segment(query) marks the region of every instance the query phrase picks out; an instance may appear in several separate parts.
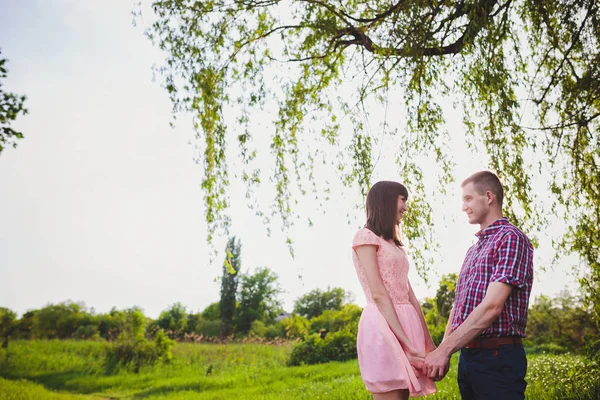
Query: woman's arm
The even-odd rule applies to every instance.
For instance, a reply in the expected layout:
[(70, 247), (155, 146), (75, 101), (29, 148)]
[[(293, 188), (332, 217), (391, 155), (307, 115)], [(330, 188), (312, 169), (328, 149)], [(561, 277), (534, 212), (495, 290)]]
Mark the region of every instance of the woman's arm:
[(393, 304), (386, 290), (380, 275), (376, 256), (377, 246), (373, 245), (362, 245), (355, 248), (361, 266), (364, 270), (368, 286), (371, 292), (372, 297), (379, 311), (383, 315), (394, 334), (396, 336), (404, 350), (412, 356), (418, 356), (418, 352), (408, 338), (399, 321)]
[(427, 325), (424, 316), (423, 312), (421, 307), (409, 281), (408, 285), (409, 289), (409, 301), (416, 311), (420, 318), (420, 322), (422, 326), (423, 331), (425, 334), (425, 339), (426, 349), (427, 353), (434, 351), (436, 347), (432, 339)]

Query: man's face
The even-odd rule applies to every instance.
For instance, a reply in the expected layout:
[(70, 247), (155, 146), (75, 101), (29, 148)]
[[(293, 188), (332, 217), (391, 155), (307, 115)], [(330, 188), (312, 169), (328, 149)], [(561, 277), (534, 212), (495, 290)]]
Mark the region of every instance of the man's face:
[(463, 202), (462, 209), (467, 215), (470, 224), (481, 224), (485, 219), (490, 210), (489, 198), (485, 192), (481, 194), (477, 192), (476, 188), (471, 181), (462, 188), (462, 200)]

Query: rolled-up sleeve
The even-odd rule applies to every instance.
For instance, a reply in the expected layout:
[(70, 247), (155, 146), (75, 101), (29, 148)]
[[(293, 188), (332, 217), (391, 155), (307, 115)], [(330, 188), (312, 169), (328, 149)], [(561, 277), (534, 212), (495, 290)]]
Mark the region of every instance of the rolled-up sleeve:
[(496, 249), (496, 254), (494, 260), (494, 268), (489, 282), (499, 282), (509, 284), (518, 288), (522, 288), (525, 284), (531, 258), (529, 245), (526, 240), (513, 232), (509, 232), (501, 240)]

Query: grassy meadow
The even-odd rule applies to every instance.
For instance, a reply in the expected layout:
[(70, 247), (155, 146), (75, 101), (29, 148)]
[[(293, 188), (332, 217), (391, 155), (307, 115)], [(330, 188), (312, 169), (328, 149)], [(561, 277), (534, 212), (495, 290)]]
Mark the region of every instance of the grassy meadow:
[[(142, 370), (138, 373), (110, 369), (105, 360), (107, 342), (93, 341), (54, 340), (50, 341), (12, 341), (8, 350), (0, 350), (0, 400), (61, 399), (251, 399), (371, 399), (363, 386), (356, 361), (295, 367), (285, 366), (291, 350), (291, 345), (231, 344), (226, 345), (179, 343), (173, 348), (173, 359), (171, 363)], [(600, 384), (595, 370), (582, 357), (571, 355), (529, 355), (528, 399), (600, 399)], [(459, 399), (456, 377), (456, 355), (451, 370), (446, 379), (438, 383), (439, 392), (429, 399)]]

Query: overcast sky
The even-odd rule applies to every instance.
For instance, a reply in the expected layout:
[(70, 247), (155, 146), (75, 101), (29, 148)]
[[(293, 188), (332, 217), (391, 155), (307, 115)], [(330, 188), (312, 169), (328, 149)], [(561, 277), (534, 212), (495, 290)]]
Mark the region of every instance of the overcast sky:
[[(132, 23), (132, 3), (122, 0), (0, 0), (0, 44), (3, 58), (9, 59), (5, 90), (27, 95), (28, 114), (13, 125), (26, 135), (16, 149), (6, 149), (0, 156), (0, 305), (20, 313), (64, 300), (81, 301), (100, 312), (139, 305), (152, 318), (178, 300), (192, 310), (200, 310), (218, 299), (220, 262), (209, 266), (201, 188), (202, 170), (195, 164), (190, 125), (180, 122), (175, 129), (169, 127), (171, 107), (165, 90), (152, 80), (151, 65), (161, 62), (161, 55)], [(285, 245), (285, 237), (275, 226), (270, 239), (260, 221), (244, 206), (244, 192), (234, 185), (232, 194), (233, 233), (243, 241), (243, 271), (266, 265), (279, 275), (285, 307), (290, 311), (296, 298), (311, 289), (339, 286), (352, 292), (360, 305), (365, 301), (352, 265), (350, 243), (355, 230), (362, 222), (362, 212), (354, 210), (358, 195), (351, 190), (335, 194), (320, 213), (314, 211), (315, 203), (303, 199), (299, 211), (312, 217), (314, 227), (301, 223), (292, 229), (296, 257), (292, 260)], [(428, 286), (411, 270), (411, 278), (418, 298), (434, 295), (440, 274), (459, 271), (465, 250), (475, 241), (476, 226), (470, 226), (461, 212), (459, 183), (449, 192), (446, 224), (436, 225), (436, 234), (442, 248)], [(555, 294), (566, 286), (574, 287), (568, 260), (558, 270), (537, 273), (533, 294)], [(478, 157), (466, 153), (456, 155), (458, 180), (486, 166)], [(391, 160), (384, 159), (377, 167), (374, 179), (397, 179)], [(216, 238), (216, 247), (222, 251), (226, 238)], [(550, 257), (548, 247), (541, 252)]]

